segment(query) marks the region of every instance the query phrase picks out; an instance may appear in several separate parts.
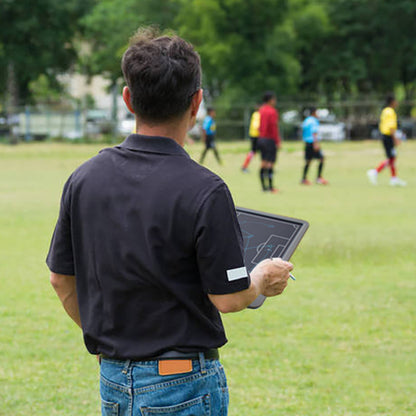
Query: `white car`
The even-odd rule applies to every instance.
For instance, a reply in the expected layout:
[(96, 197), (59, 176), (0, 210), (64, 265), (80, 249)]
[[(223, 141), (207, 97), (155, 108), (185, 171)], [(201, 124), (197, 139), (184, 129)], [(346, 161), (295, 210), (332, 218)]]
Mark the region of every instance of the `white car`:
[(118, 133), (123, 136), (127, 136), (135, 132), (136, 127), (134, 114), (130, 113), (126, 113), (126, 117), (119, 121), (117, 128)]
[(340, 122), (330, 122), (320, 121), (318, 133), (323, 141), (342, 141), (346, 139), (346, 127), (344, 123)]

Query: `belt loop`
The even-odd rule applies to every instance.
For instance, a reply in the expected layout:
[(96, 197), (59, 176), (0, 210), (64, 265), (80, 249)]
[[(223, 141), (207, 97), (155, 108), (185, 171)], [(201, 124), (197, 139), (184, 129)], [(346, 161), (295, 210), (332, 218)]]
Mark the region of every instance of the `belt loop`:
[(205, 360), (205, 356), (203, 352), (201, 352), (197, 355), (199, 355), (199, 359), (201, 372), (202, 374), (206, 374)]
[(123, 374), (127, 375), (131, 362), (130, 360), (126, 360), (124, 367), (122, 371)]

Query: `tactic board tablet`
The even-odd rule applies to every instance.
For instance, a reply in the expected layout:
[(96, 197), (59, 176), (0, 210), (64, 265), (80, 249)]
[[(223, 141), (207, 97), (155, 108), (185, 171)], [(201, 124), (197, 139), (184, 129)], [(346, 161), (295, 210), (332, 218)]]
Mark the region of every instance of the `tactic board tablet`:
[[(289, 260), (309, 226), (307, 222), (303, 220), (280, 216), (237, 207), (237, 216), (244, 241), (244, 260), (248, 273), (260, 262), (265, 259), (273, 257), (279, 257), (286, 261)], [(261, 306), (267, 297), (261, 295), (248, 307), (254, 309)]]

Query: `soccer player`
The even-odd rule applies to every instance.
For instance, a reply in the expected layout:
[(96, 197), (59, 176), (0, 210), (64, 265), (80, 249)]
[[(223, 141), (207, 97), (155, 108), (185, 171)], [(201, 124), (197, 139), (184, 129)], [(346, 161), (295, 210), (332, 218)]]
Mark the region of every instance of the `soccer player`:
[(307, 176), (310, 164), (313, 159), (318, 159), (319, 161), (316, 184), (327, 185), (328, 181), (322, 177), (322, 173), (324, 162), (324, 156), (320, 144), (320, 138), (318, 130), (319, 128), (319, 121), (317, 115), (317, 108), (312, 108), (309, 116), (302, 122), (302, 138), (305, 143), (305, 164), (301, 184), (307, 185), (311, 185), (311, 183), (307, 178)]
[(202, 130), (202, 138), (205, 143), (205, 148), (200, 158), (200, 164), (202, 164), (209, 149), (212, 149), (217, 160), (220, 165), (223, 165), (219, 155), (215, 142), (216, 126), (215, 118), (216, 116), (216, 112), (214, 108), (207, 108), (207, 115), (204, 120)]
[(281, 147), (281, 142), (278, 129), (278, 122), (279, 116), (276, 108), (276, 97), (274, 93), (269, 91), (264, 94), (263, 99), (263, 105), (259, 108), (260, 118), (259, 136), (258, 143), (258, 148), (261, 153), (261, 159), (260, 178), (263, 191), (268, 191), (275, 193), (279, 191), (273, 186), (273, 170), (277, 155), (277, 150)]
[(391, 173), (390, 186), (406, 186), (406, 182), (397, 177), (397, 174), (395, 162), (397, 153), (396, 152), (396, 148), (401, 142), (397, 133), (397, 116), (395, 110), (398, 104), (397, 101), (393, 95), (389, 95), (386, 99), (386, 104), (381, 113), (379, 127), (387, 159), (380, 163), (377, 168), (367, 171), (367, 175), (370, 181), (373, 185), (377, 185), (378, 174), (386, 167), (389, 166)]
[(248, 172), (248, 167), (250, 162), (257, 151), (257, 144), (259, 135), (260, 119), (259, 106), (256, 106), (256, 110), (253, 112), (250, 120), (249, 133), (251, 144), (251, 149), (246, 156), (245, 160), (242, 167), (242, 172)]

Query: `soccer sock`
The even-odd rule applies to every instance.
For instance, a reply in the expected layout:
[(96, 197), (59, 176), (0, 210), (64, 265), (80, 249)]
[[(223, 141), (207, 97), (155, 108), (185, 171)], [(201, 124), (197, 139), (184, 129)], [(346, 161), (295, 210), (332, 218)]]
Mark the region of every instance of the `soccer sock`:
[(376, 169), (377, 173), (379, 173), (389, 164), (389, 160), (386, 160), (381, 163), (380, 164)]
[(391, 172), (391, 176), (394, 177), (396, 177), (396, 171), (395, 162), (395, 158), (393, 157), (389, 159), (389, 163)]
[(265, 190), (267, 189), (265, 183), (266, 170), (265, 168), (261, 168), (260, 171), (260, 177), (261, 181), (262, 189)]
[(303, 175), (303, 180), (306, 180), (309, 167), (310, 164), (308, 163), (306, 163), (304, 168)]
[(273, 169), (271, 168), (269, 168), (267, 174), (268, 172), (269, 188), (269, 189), (273, 189)]
[(220, 165), (222, 164), (222, 162), (220, 158), (219, 154), (216, 148), (214, 147), (213, 149), (215, 156), (217, 160)]
[(204, 149), (204, 150), (200, 158), (200, 164), (202, 164), (206, 155), (207, 151), (207, 149)]
[(245, 169), (247, 168), (250, 162), (254, 155), (254, 152), (252, 151), (250, 151), (247, 155), (242, 167)]
[(323, 164), (324, 163), (323, 160), (321, 160), (318, 167), (318, 178), (320, 178), (322, 174)]

